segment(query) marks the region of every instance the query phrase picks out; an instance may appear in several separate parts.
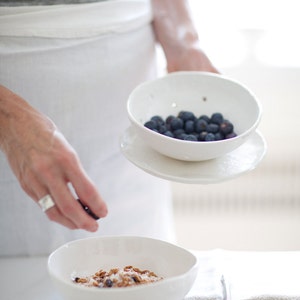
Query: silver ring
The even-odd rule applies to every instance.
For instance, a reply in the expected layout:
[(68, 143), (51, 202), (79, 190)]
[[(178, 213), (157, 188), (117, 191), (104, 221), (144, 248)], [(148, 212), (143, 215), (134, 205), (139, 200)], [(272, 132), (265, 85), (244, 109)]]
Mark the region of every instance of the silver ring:
[(38, 201), (38, 203), (40, 206), (43, 212), (47, 212), (46, 211), (54, 206), (55, 206), (55, 204), (52, 198), (48, 193), (47, 195), (46, 195)]

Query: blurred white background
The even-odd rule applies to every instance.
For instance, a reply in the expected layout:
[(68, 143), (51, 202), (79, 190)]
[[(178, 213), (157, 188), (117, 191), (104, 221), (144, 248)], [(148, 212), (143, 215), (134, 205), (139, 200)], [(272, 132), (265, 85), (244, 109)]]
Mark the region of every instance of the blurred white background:
[(257, 95), (263, 106), (263, 118), (259, 128), (268, 143), (268, 152), (262, 163), (255, 170), (227, 182), (209, 185), (190, 185), (173, 183), (175, 219), (179, 244), (185, 247), (203, 250), (218, 248), (233, 250), (300, 250), (300, 244), (300, 54), (300, 20), (297, 0), (226, 0), (190, 0), (191, 9), (199, 32), (202, 47), (220, 71), (225, 75), (243, 83)]

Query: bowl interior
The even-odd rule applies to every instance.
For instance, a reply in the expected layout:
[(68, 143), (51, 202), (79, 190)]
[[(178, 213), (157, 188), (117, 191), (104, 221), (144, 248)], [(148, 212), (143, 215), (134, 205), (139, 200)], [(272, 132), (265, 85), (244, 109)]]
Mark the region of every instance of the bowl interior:
[(143, 269), (148, 269), (165, 278), (169, 278), (181, 275), (188, 271), (196, 265), (196, 258), (189, 252), (177, 246), (161, 241), (153, 239), (137, 237), (102, 237), (100, 238), (90, 238), (71, 242), (53, 252), (50, 256), (48, 262), (48, 267), (51, 274), (57, 278), (69, 284), (73, 284), (71, 281), (72, 276), (84, 276), (91, 275), (100, 269), (110, 270), (112, 268), (123, 267), (129, 265)]
[(220, 75), (202, 72), (177, 72), (158, 79), (153, 81), (146, 82), (135, 89), (128, 99), (127, 108), (130, 120), (138, 126), (142, 126), (147, 121), (154, 115), (159, 115), (165, 118), (169, 115), (177, 115), (180, 110), (187, 110), (192, 112), (198, 117), (203, 114), (210, 115), (216, 112), (222, 113), (226, 119), (230, 120), (235, 126), (235, 130), (238, 135), (242, 134), (255, 124), (259, 122), (260, 116), (260, 106), (253, 94), (246, 88), (242, 85), (234, 81), (228, 79)]

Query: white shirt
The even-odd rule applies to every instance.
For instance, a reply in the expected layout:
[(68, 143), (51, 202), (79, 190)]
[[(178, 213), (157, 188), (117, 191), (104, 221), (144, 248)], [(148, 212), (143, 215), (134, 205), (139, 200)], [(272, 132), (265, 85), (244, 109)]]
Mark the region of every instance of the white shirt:
[(88, 3), (104, 1), (109, 1), (107, 0), (23, 0), (25, 1), (19, 0), (0, 0), (0, 6), (23, 6), (42, 5), (48, 5), (73, 4), (77, 4)]
[[(77, 152), (87, 173), (96, 184), (102, 196), (108, 205), (109, 213), (107, 217), (99, 221), (100, 227), (97, 233), (91, 234), (80, 230), (72, 231), (48, 220), (34, 201), (25, 194), (9, 168), (5, 156), (0, 152), (0, 255), (46, 254), (67, 241), (91, 235), (143, 235), (172, 241), (174, 237), (172, 225), (171, 200), (168, 182), (147, 174), (130, 163), (122, 156), (119, 146), (119, 138), (123, 131), (130, 125), (126, 113), (126, 104), (127, 98), (132, 89), (141, 82), (155, 77), (155, 43), (151, 25), (151, 14), (145, 2), (131, 1), (107, 1), (109, 2), (60, 6), (56, 8), (45, 6), (39, 9), (35, 7), (7, 8), (6, 14), (0, 12), (0, 83), (7, 87), (20, 95), (32, 105), (50, 117), (56, 124)], [(78, 29), (78, 24), (68, 28), (73, 17), (80, 16), (86, 26)], [(37, 20), (35, 28), (33, 22), (24, 27), (17, 24), (26, 24), (29, 15)], [(107, 18), (101, 19), (101, 15), (106, 16), (110, 13), (112, 22)], [(13, 26), (2, 26), (4, 23)]]

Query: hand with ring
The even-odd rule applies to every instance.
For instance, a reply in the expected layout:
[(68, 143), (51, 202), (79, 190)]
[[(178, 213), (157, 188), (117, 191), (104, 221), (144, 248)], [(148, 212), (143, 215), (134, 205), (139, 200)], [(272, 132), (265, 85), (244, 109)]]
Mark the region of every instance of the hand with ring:
[[(101, 218), (106, 216), (107, 212), (107, 207), (93, 183), (84, 171), (77, 154), (51, 120), (33, 108), (25, 100), (0, 85), (0, 115), (0, 148), (6, 155), (12, 169), (24, 191), (39, 204), (50, 220), (54, 221), (71, 229), (84, 229), (93, 232), (98, 229), (97, 217)], [(76, 201), (77, 199), (69, 188), (70, 183), (81, 201)]]

